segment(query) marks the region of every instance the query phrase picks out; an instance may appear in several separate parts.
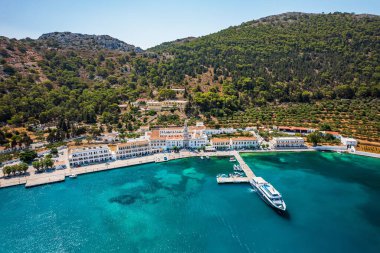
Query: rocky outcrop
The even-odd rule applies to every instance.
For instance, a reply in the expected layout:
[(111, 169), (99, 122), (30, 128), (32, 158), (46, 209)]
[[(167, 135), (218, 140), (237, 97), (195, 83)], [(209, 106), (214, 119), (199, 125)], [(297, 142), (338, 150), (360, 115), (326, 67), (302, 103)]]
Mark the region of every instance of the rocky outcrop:
[(129, 51), (133, 51), (139, 53), (144, 51), (141, 48), (131, 45), (107, 35), (90, 35), (77, 33), (65, 32), (55, 32), (51, 33), (47, 33), (42, 35), (37, 40), (44, 43), (50, 47), (65, 48), (79, 49), (94, 50), (104, 49), (129, 52)]

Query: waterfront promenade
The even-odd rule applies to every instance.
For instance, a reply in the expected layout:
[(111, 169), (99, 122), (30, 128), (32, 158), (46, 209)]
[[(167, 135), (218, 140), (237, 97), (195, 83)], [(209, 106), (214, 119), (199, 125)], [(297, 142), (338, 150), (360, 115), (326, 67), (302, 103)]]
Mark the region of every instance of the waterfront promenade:
[[(6, 177), (5, 178), (1, 171), (0, 188), (24, 184), (28, 187), (64, 181), (66, 177), (75, 174), (77, 175), (97, 172), (114, 169), (118, 168), (157, 162), (163, 162), (165, 157), (167, 157), (168, 161), (173, 160), (191, 157), (205, 156), (205, 154), (186, 151), (183, 151), (179, 153), (162, 153), (140, 157), (122, 160), (111, 161), (108, 163), (102, 163), (86, 166), (74, 168), (69, 168), (58, 170), (54, 170), (41, 173), (36, 173), (34, 168), (30, 167), (25, 176)], [(233, 151), (220, 151), (206, 154), (210, 156), (231, 156)]]
[[(112, 161), (108, 163), (102, 163), (86, 166), (74, 168), (69, 168), (58, 170), (53, 170), (37, 174), (34, 168), (30, 167), (25, 175), (10, 177), (4, 177), (2, 171), (0, 171), (0, 188), (24, 184), (26, 187), (30, 187), (40, 185), (64, 181), (66, 177), (75, 174), (77, 175), (102, 171), (131, 166), (157, 162), (163, 162), (165, 156), (169, 161), (173, 160), (191, 157), (210, 156), (235, 156), (237, 160), (240, 164), (247, 177), (238, 177), (229, 179), (227, 178), (219, 179), (218, 183), (236, 183), (249, 182), (250, 179), (255, 176), (253, 171), (246, 164), (239, 154), (240, 153), (250, 153), (255, 152), (259, 153), (264, 152), (305, 152), (316, 151), (315, 149), (309, 148), (303, 149), (291, 149), (269, 150), (254, 150), (232, 151), (221, 151), (205, 153), (198, 153), (187, 151), (182, 151), (178, 153), (162, 153), (146, 156), (133, 158), (129, 159)], [(357, 151), (351, 154), (370, 156), (377, 158), (380, 158), (380, 154), (375, 154)]]

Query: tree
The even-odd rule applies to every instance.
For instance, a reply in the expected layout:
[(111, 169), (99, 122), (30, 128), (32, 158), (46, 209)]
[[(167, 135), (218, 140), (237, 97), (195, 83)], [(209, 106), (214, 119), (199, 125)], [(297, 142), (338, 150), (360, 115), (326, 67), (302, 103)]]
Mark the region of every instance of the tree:
[(74, 141), (76, 146), (79, 146), (82, 142), (82, 140), (80, 139), (75, 139)]
[(119, 135), (120, 138), (123, 142), (125, 140), (126, 134), (124, 132), (120, 132)]
[(320, 130), (323, 131), (331, 131), (331, 128), (329, 124), (325, 123), (321, 125)]
[(28, 167), (28, 164), (24, 163), (20, 163), (19, 165), (20, 171), (21, 171), (25, 174), (28, 169), (29, 165)]
[(34, 134), (36, 135), (36, 139), (41, 142), (45, 140), (44, 133), (43, 131), (38, 131)]
[(316, 131), (311, 133), (307, 136), (307, 140), (312, 143), (313, 143), (314, 147), (315, 146), (322, 140), (322, 134), (318, 131)]
[(89, 145), (93, 139), (93, 136), (89, 135), (85, 137), (87, 138), (86, 139), (88, 143)]
[(174, 99), (176, 96), (176, 92), (170, 89), (161, 89), (158, 94), (159, 98), (159, 100), (172, 99)]
[(50, 150), (50, 154), (52, 155), (56, 155), (54, 156), (58, 155), (58, 149), (54, 147)]
[(37, 171), (38, 172), (39, 172), (42, 166), (40, 165), (42, 165), (40, 161), (34, 161), (33, 160), (32, 165)]
[(179, 147), (175, 146), (174, 145), (173, 150), (176, 154), (177, 153), (179, 152)]
[(25, 163), (30, 163), (37, 157), (37, 153), (33, 150), (26, 150), (20, 153), (20, 160)]
[(21, 142), (27, 147), (29, 147), (33, 142), (33, 140), (29, 137), (31, 136), (26, 135), (28, 134), (24, 132), (23, 134), (22, 132)]
[(339, 98), (343, 98), (350, 99), (354, 96), (354, 92), (350, 86), (346, 85), (340, 85), (335, 88), (335, 92)]
[(50, 158), (47, 157), (43, 159), (43, 164), (45, 169), (48, 169), (53, 167), (54, 163), (54, 161)]
[(9, 176), (11, 172), (12, 171), (11, 166), (4, 166), (3, 169), (4, 176), (5, 175)]

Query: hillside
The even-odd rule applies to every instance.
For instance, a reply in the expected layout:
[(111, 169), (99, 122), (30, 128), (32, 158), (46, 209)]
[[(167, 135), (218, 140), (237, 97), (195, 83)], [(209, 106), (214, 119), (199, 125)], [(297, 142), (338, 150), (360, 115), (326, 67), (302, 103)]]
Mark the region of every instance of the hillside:
[(71, 49), (80, 50), (100, 50), (104, 49), (122, 51), (127, 52), (131, 51), (138, 52), (144, 52), (141, 48), (131, 45), (107, 35), (91, 35), (75, 33), (67, 32), (55, 32), (41, 35), (37, 40), (43, 43), (50, 47)]
[(195, 39), (186, 43), (177, 44), (173, 43), (168, 46), (152, 48), (153, 51), (169, 53), (174, 56), (175, 74), (181, 76), (187, 75), (195, 77), (208, 71), (212, 67), (215, 81), (227, 77), (232, 77), (232, 86), (246, 97), (245, 101), (261, 104), (266, 101), (295, 102), (300, 102), (324, 98), (333, 99), (337, 97), (347, 98), (371, 96), (375, 97), (379, 96), (380, 64), (380, 45), (379, 41), (380, 31), (380, 17), (372, 15), (334, 14), (317, 14), (287, 13), (248, 22), (236, 27), (232, 27), (210, 35)]
[[(165, 95), (170, 87), (185, 87), (190, 104), (186, 109), (187, 117), (194, 119), (200, 117), (209, 124), (228, 125), (229, 117), (248, 118), (245, 113), (260, 112), (262, 108), (272, 107), (279, 112), (284, 108), (305, 104), (316, 111), (320, 102), (332, 101), (331, 114), (339, 113), (345, 105), (345, 99), (355, 99), (361, 107), (359, 111), (345, 111), (348, 115), (355, 114), (355, 126), (366, 123), (368, 132), (362, 131), (359, 135), (372, 140), (380, 140), (380, 115), (373, 110), (379, 107), (380, 87), (380, 42), (380, 17), (371, 15), (286, 13), (247, 22), (200, 38), (187, 38), (165, 43), (145, 51), (110, 37), (67, 33), (51, 33), (34, 40), (30, 39), (18, 40), (0, 37), (0, 123), (14, 126), (44, 124), (64, 126), (66, 135), (73, 135), (77, 124), (101, 124), (109, 129), (116, 128), (134, 130), (151, 119), (153, 112), (140, 112), (133, 108), (121, 115), (117, 105), (134, 101), (138, 98), (156, 99)], [(324, 123), (324, 119), (300, 119), (293, 121), (283, 117), (274, 119), (276, 112), (271, 112), (270, 116), (260, 114), (258, 119), (254, 118), (246, 124), (291, 124), (317, 126)], [(349, 119), (344, 119), (345, 129), (330, 117), (329, 122), (335, 130), (341, 129), (355, 135), (351, 128)], [(185, 115), (177, 110), (169, 123), (181, 124)], [(166, 112), (157, 114), (157, 120), (151, 124), (161, 124), (169, 117)], [(371, 105), (371, 110), (365, 105)]]
[(195, 40), (197, 38), (195, 37), (185, 37), (187, 38), (177, 39), (173, 41), (161, 43), (161, 44), (156, 46), (149, 49), (151, 51), (164, 51), (171, 48), (172, 46), (177, 45), (178, 45)]

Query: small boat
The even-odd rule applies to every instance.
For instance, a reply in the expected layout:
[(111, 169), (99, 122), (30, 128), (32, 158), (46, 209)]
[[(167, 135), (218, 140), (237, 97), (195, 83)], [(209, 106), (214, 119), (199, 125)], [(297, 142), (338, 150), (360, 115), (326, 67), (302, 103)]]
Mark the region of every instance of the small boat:
[(199, 158), (203, 160), (205, 158), (202, 156)]
[(273, 208), (280, 211), (285, 211), (286, 209), (286, 205), (281, 195), (271, 184), (267, 182), (261, 177), (254, 177), (250, 182), (252, 186), (256, 189), (256, 191), (263, 200), (269, 205)]
[(234, 164), (233, 169), (234, 167), (234, 171), (243, 171), (240, 165), (238, 165)]
[(68, 176), (70, 177), (68, 178), (73, 178), (73, 179), (77, 178), (77, 174), (72, 174)]
[(210, 157), (208, 156), (206, 156), (206, 159), (210, 159)]
[(229, 161), (232, 162), (236, 162), (236, 158), (233, 156), (234, 157), (230, 157)]

